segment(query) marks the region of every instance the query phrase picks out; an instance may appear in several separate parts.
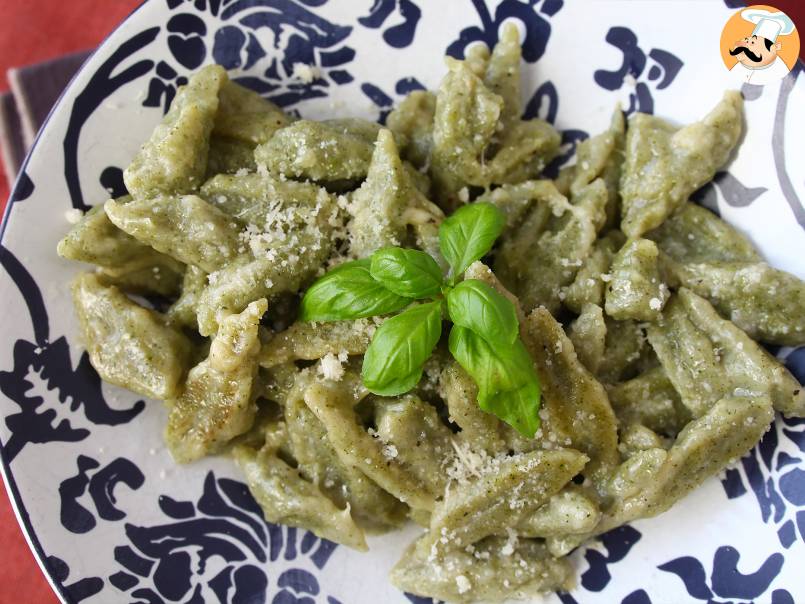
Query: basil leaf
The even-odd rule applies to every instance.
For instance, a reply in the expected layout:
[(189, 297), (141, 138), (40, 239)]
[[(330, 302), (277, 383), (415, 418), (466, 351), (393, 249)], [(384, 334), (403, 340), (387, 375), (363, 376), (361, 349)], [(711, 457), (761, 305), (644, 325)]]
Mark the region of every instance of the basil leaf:
[(541, 422), (538, 413), (540, 402), (540, 385), (530, 356), (519, 338), (509, 348), (493, 347), (477, 334), (466, 328), (454, 324), (449, 337), (449, 348), (451, 353), (458, 362), (470, 375), (479, 387), (478, 402), (481, 409), (496, 416), (513, 427), (526, 437), (533, 437)]
[(430, 255), (422, 251), (395, 247), (388, 247), (376, 251), (371, 257), (371, 275), (388, 289), (398, 295), (410, 298), (420, 299), (434, 296), (440, 292), (443, 276), (440, 267)]
[(519, 335), (519, 324), (514, 305), (507, 299), (487, 284), (479, 280), (472, 279), (462, 281), (447, 293), (448, 312), (453, 323), (469, 329), (490, 343), (505, 346), (512, 346)]
[(409, 299), (400, 296), (388, 290), (370, 275), (370, 259), (363, 259), (342, 264), (326, 274), (314, 283), (306, 292), (301, 303), (300, 316), (301, 321), (331, 321), (362, 318), (390, 313), (403, 308), (410, 303)]
[(440, 251), (451, 267), (450, 275), (452, 284), (466, 270), (468, 266), (488, 253), (495, 241), (501, 233), (505, 224), (505, 219), (501, 211), (491, 203), (481, 202), (465, 205), (442, 222), (439, 229)]
[(441, 301), (437, 301), (413, 307), (396, 316), (386, 320), (376, 331), (364, 357), (362, 371), (363, 384), (372, 392), (379, 395), (390, 396), (401, 394), (411, 390), (420, 380), (424, 364), (431, 355), (441, 335)]

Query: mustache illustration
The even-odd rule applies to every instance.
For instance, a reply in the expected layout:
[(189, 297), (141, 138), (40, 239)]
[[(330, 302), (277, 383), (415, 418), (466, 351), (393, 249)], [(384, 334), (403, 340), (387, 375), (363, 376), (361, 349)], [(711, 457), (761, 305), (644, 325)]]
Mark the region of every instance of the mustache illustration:
[(746, 47), (742, 46), (739, 46), (734, 49), (728, 52), (731, 56), (735, 56), (743, 52), (751, 61), (755, 62), (759, 62), (763, 59), (761, 56), (754, 53)]

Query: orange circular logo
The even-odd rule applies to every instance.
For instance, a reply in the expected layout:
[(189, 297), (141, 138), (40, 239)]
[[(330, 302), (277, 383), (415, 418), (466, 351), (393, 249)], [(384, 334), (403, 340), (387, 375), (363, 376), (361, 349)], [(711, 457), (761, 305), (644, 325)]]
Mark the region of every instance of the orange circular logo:
[(721, 55), (726, 67), (739, 82), (760, 85), (773, 83), (785, 77), (794, 66), (799, 55), (800, 43), (798, 31), (792, 20), (783, 12), (769, 5), (753, 5), (738, 11), (732, 15), (723, 28), (720, 44)]

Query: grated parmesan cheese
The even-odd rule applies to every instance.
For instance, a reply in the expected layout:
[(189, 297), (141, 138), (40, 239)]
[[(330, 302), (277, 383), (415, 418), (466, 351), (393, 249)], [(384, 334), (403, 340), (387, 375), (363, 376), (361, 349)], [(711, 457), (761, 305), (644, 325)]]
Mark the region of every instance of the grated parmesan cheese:
[(74, 208), (64, 211), (64, 216), (68, 223), (72, 224), (76, 224), (82, 219), (84, 214), (81, 210)]
[(327, 353), (321, 360), (319, 368), (320, 374), (326, 379), (338, 382), (343, 378), (345, 372), (341, 360), (332, 353)]
[(291, 76), (292, 79), (300, 81), (303, 83), (308, 84), (321, 77), (322, 73), (319, 67), (315, 65), (310, 65), (298, 62), (292, 65), (293, 70)]

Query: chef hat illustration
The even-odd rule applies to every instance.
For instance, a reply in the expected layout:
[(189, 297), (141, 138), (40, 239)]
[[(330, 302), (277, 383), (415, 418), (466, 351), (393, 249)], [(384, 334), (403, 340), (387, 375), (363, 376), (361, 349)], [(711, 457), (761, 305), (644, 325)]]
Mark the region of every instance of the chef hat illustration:
[(779, 35), (787, 35), (793, 32), (794, 28), (794, 24), (790, 18), (782, 12), (773, 12), (762, 9), (746, 9), (741, 14), (742, 18), (756, 25), (751, 35), (762, 37), (774, 42)]

